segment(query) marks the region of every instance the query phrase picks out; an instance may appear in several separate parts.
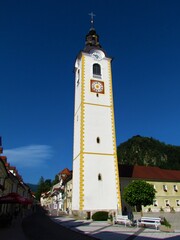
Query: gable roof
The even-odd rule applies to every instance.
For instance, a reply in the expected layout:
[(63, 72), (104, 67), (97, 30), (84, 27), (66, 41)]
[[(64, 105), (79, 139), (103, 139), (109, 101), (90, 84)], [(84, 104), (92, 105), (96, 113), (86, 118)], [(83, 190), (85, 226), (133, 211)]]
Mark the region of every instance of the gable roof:
[(138, 165), (133, 166), (123, 165), (119, 165), (119, 174), (120, 178), (123, 177), (131, 178), (148, 180), (174, 181), (180, 181), (180, 171), (176, 170), (172, 170), (162, 169), (158, 167), (146, 166), (136, 166)]
[(0, 156), (0, 164), (3, 164), (1, 165), (0, 166), (0, 168), (3, 167), (4, 171), (8, 177), (8, 172), (7, 165), (6, 167), (7, 162), (3, 160), (5, 159), (1, 158), (3, 156)]
[(71, 173), (71, 171), (67, 168), (63, 169), (59, 174), (63, 174), (70, 175)]

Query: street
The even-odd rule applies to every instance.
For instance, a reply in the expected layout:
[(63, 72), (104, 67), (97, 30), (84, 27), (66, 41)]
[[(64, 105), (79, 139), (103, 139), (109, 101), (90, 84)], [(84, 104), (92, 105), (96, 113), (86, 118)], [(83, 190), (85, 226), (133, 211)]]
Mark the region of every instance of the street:
[(22, 227), (25, 235), (27, 239), (38, 240), (73, 240), (90, 240), (94, 239), (94, 238), (71, 230), (60, 225), (54, 222), (48, 217), (43, 209), (39, 207), (37, 207), (36, 212), (29, 216), (25, 218), (24, 219), (22, 223)]
[[(113, 225), (106, 222), (100, 222), (85, 220), (77, 220), (69, 218), (63, 217), (51, 216), (49, 217), (45, 210), (38, 206), (36, 210), (33, 214), (29, 213), (27, 217), (22, 218), (20, 214), (16, 219), (13, 219), (12, 224), (6, 228), (0, 228), (0, 239), (3, 240), (91, 240), (100, 239), (105, 240), (109, 239), (120, 240), (118, 239), (127, 240), (134, 239), (138, 240), (149, 239), (172, 239), (174, 240), (179, 239), (180, 234), (179, 225), (179, 214), (173, 214), (167, 213), (166, 216), (169, 220), (173, 224), (175, 231), (169, 232), (165, 232), (157, 230), (153, 228), (148, 228), (126, 227), (123, 225)], [(95, 236), (96, 238), (83, 234), (84, 233), (89, 234)], [(169, 214), (169, 218), (167, 217)]]
[(46, 213), (44, 209), (43, 209), (39, 206), (37, 206), (36, 210), (34, 213), (30, 214), (22, 219), (22, 218), (23, 217), (19, 216), (15, 219), (13, 219), (11, 226), (0, 228), (0, 239), (3, 240), (91, 240), (95, 239), (95, 238), (82, 234), (79, 232), (73, 231), (56, 223), (50, 219), (50, 218)]

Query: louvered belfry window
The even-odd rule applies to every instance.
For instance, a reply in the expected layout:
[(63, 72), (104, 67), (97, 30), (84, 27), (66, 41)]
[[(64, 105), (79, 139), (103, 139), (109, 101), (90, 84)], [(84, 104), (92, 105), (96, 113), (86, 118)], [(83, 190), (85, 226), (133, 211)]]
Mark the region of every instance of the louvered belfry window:
[(93, 63), (93, 75), (96, 75), (101, 76), (101, 66), (99, 64), (95, 63), (94, 65)]

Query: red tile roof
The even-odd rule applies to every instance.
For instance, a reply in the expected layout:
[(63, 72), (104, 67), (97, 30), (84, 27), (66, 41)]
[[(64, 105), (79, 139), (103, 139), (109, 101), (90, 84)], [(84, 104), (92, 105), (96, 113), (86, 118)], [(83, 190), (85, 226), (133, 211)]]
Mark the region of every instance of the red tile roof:
[(71, 171), (67, 168), (63, 169), (59, 174), (62, 174), (71, 175)]
[(7, 160), (7, 157), (5, 156), (0, 156), (0, 159), (4, 161), (6, 164)]
[(125, 177), (138, 179), (151, 180), (175, 181), (180, 181), (180, 171), (176, 170), (171, 170), (161, 169), (158, 167), (144, 166), (140, 166), (134, 165), (136, 166), (119, 165), (119, 176), (121, 177)]
[(0, 145), (0, 153), (3, 153), (3, 149)]

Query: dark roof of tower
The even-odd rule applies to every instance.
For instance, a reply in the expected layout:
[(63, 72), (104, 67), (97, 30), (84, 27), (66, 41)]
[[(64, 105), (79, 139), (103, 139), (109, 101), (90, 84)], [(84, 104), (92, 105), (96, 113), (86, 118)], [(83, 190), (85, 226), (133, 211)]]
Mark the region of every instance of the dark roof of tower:
[(86, 39), (85, 45), (87, 46), (91, 46), (101, 48), (99, 41), (99, 36), (96, 32), (95, 28), (91, 28), (89, 31), (89, 32), (86, 36), (86, 37), (85, 41)]
[(99, 36), (96, 32), (95, 28), (93, 27), (91, 27), (87, 35), (86, 34), (85, 43), (85, 47), (83, 51), (85, 52), (89, 52), (88, 53), (93, 49), (97, 49), (102, 50), (105, 54), (106, 56), (106, 53), (101, 46), (99, 42)]

